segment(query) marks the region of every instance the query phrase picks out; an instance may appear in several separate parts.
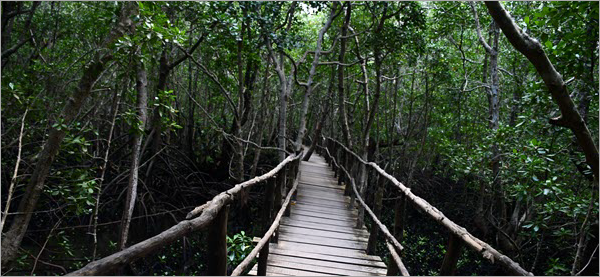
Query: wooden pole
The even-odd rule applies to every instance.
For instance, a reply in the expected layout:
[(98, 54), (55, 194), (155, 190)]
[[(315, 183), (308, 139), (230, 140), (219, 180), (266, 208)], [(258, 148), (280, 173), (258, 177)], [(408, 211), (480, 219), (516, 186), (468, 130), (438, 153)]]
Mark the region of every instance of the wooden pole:
[(269, 251), (269, 246), (270, 238), (260, 251), (259, 253), (257, 271), (257, 276), (266, 276), (267, 266)]
[(267, 184), (264, 198), (264, 202), (263, 206), (264, 210), (263, 217), (263, 226), (262, 231), (265, 232), (268, 230), (271, 224), (273, 210), (275, 193), (275, 180), (276, 179), (272, 178), (268, 180), (267, 179)]
[[(338, 173), (337, 172), (338, 180), (338, 186), (342, 186), (342, 184), (344, 177), (341, 171), (341, 169), (338, 165), (337, 169)], [(337, 148), (336, 150), (337, 156), (339, 161), (344, 161), (344, 152), (340, 152)]]
[(457, 262), (460, 257), (463, 245), (461, 239), (454, 234), (451, 233), (450, 235), (446, 253), (444, 257), (440, 272), (440, 275), (447, 276), (451, 276), (455, 275)]
[[(371, 228), (367, 248), (367, 255), (375, 255), (378, 237), (379, 229), (377, 225), (373, 224)], [(381, 212), (383, 193), (382, 184), (378, 183), (378, 188), (375, 194), (374, 199), (374, 208), (373, 212), (377, 218), (380, 216)]]
[(209, 230), (208, 239), (208, 254), (207, 261), (208, 275), (217, 276), (223, 276), (227, 274), (227, 244), (226, 240), (227, 232), (227, 222), (229, 205), (222, 207), (214, 221), (213, 221)]

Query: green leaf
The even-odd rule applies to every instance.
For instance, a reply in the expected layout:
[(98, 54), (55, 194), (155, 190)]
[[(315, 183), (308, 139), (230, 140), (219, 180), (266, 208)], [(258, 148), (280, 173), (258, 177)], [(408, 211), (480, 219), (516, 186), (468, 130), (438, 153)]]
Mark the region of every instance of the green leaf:
[(551, 49), (552, 47), (552, 42), (548, 40), (548, 41), (545, 42), (545, 46)]
[(526, 16), (524, 19), (525, 22), (528, 26), (530, 21), (530, 20), (529, 16)]
[(14, 89), (14, 85), (11, 81), (11, 83), (9, 83), (9, 87), (12, 89)]
[(538, 182), (539, 180), (537, 176), (533, 175), (532, 177), (533, 181)]

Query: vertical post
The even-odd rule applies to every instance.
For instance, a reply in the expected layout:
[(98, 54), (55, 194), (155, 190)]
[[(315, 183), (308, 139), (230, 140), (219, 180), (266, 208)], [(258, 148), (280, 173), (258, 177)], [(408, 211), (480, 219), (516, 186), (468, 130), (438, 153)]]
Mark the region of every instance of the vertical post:
[[(372, 224), (372, 229), (371, 227), (367, 248), (367, 255), (375, 255), (378, 236), (380, 229), (376, 224)], [(381, 210), (383, 194), (383, 190), (381, 185), (378, 181), (378, 187), (374, 197), (374, 205), (373, 212), (378, 219), (382, 211)]]
[(350, 176), (346, 176), (347, 181), (345, 190), (344, 195), (352, 197), (351, 198), (350, 207), (352, 207), (354, 203), (354, 195), (352, 192), (352, 187), (351, 180), (349, 179), (353, 178), (354, 164), (354, 160), (348, 153), (346, 156), (348, 165), (346, 168)]
[(209, 230), (208, 239), (208, 275), (217, 276), (223, 276), (227, 274), (227, 243), (226, 239), (227, 233), (227, 222), (229, 205), (222, 207), (213, 222)]
[[(281, 183), (277, 181), (277, 177), (273, 177), (267, 182), (272, 183), (267, 186), (271, 186), (273, 187), (274, 195), (273, 206), (269, 221), (264, 230), (264, 232), (268, 231), (268, 227), (269, 229), (272, 221), (272, 218), (276, 211), (280, 209), (282, 204), (282, 200)], [(275, 243), (279, 242), (278, 241), (278, 233), (279, 235), (278, 229), (277, 229), (274, 234), (272, 239), (271, 240)]]
[(344, 175), (341, 168), (342, 166), (346, 166), (343, 163), (343, 152), (339, 151), (339, 147), (338, 149), (336, 146), (335, 153), (337, 160), (336, 160), (339, 166), (338, 167), (338, 175), (337, 173), (338, 179), (338, 186), (342, 186), (342, 183), (345, 176)]
[(446, 253), (444, 257), (440, 272), (440, 275), (451, 276), (455, 275), (456, 269), (456, 265), (459, 258), (460, 257), (463, 244), (460, 238), (452, 233), (450, 235)]
[[(358, 189), (359, 191), (360, 196), (366, 204), (367, 202), (367, 188), (369, 183), (368, 179), (368, 175), (370, 170), (371, 169), (362, 163), (360, 163), (361, 171), (359, 174), (360, 181), (360, 185)], [(361, 205), (357, 205), (359, 209), (358, 212), (357, 224), (357, 228), (362, 228), (364, 224), (364, 207)]]
[(263, 223), (262, 234), (269, 230), (271, 224), (273, 211), (275, 192), (275, 178), (269, 178), (266, 183), (266, 188), (263, 207), (264, 208), (263, 219)]
[(269, 249), (270, 239), (259, 252), (257, 271), (257, 276), (266, 276), (267, 266), (268, 257), (269, 253)]
[[(278, 181), (277, 181), (282, 187), (282, 195), (287, 195), (287, 193), (289, 190), (287, 187), (290, 185), (285, 183), (287, 180), (289, 184), (289, 181), (285, 175), (282, 175), (282, 178), (278, 179)], [(285, 212), (284, 211), (284, 216), (290, 216), (291, 212), (290, 214), (289, 205)], [(290, 168), (289, 171), (292, 171), (293, 169), (294, 168)], [(288, 167), (286, 166), (287, 167), (281, 170), (284, 170)]]
[(401, 243), (403, 239), (404, 219), (404, 215), (406, 203), (406, 199), (404, 194), (401, 191), (400, 194), (398, 201), (395, 201), (394, 214), (394, 219), (393, 234), (397, 239)]

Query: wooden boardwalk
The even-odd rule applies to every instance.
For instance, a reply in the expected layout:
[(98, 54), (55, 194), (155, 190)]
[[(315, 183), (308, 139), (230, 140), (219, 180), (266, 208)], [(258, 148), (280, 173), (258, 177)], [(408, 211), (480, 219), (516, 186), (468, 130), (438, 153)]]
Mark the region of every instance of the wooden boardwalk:
[[(279, 243), (270, 243), (270, 248), (267, 265), (267, 275), (315, 276), (334, 275), (349, 275), (354, 276), (377, 275), (386, 275), (386, 266), (378, 256), (366, 255), (367, 242), (369, 234), (366, 228), (356, 228), (357, 210), (349, 208), (349, 197), (343, 195), (344, 187), (337, 186), (337, 181), (333, 173), (323, 158), (314, 152), (309, 161), (300, 163), (300, 177), (296, 202), (292, 205), (290, 217), (283, 218), (279, 230)], [(256, 264), (248, 275), (256, 275)]]

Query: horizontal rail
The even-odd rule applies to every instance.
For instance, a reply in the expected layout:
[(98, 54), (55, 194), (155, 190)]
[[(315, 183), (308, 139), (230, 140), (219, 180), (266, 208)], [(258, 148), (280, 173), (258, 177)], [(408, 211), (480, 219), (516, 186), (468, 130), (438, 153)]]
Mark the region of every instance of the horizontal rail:
[(486, 259), (495, 264), (496, 262), (508, 270), (511, 274), (527, 276), (533, 276), (533, 274), (527, 271), (507, 256), (502, 254), (491, 246), (472, 235), (463, 227), (452, 221), (436, 208), (425, 200), (412, 193), (410, 189), (405, 186), (394, 177), (389, 174), (382, 169), (375, 163), (365, 161), (358, 156), (340, 142), (332, 138), (325, 138), (339, 145), (347, 153), (353, 156), (360, 162), (373, 168), (382, 176), (386, 178), (394, 184), (412, 203), (447, 229), (452, 233), (456, 235), (467, 245), (482, 255)]
[(292, 197), (298, 186), (300, 173), (299, 173), (294, 183), (292, 188), (289, 192), (285, 200), (274, 221), (269, 229), (257, 244), (251, 252), (232, 272), (231, 276), (238, 276), (242, 274), (252, 261), (267, 243), (269, 243), (271, 237), (276, 230), (279, 226), (281, 220), (290, 202)]
[(391, 242), (399, 251), (402, 251), (404, 248), (391, 233), (387, 228), (376, 216), (368, 206), (363, 200), (360, 195), (356, 187), (355, 181), (349, 173), (342, 165), (338, 164), (334, 157), (332, 156), (327, 148), (324, 148), (327, 154), (332, 161), (335, 165), (337, 167), (341, 169), (349, 179), (351, 183), (354, 192), (356, 196), (356, 198), (363, 207), (371, 217), (374, 222), (379, 228), (386, 237), (387, 241)]
[(99, 260), (91, 262), (82, 268), (66, 275), (106, 275), (124, 265), (132, 262), (162, 247), (167, 244), (192, 232), (200, 230), (210, 225), (212, 221), (216, 218), (221, 209), (233, 201), (238, 194), (243, 190), (272, 177), (288, 164), (300, 158), (302, 153), (290, 155), (269, 172), (236, 185), (232, 188), (217, 195), (204, 206), (201, 210), (201, 214), (196, 218), (183, 220), (175, 225), (159, 234)]

